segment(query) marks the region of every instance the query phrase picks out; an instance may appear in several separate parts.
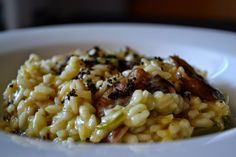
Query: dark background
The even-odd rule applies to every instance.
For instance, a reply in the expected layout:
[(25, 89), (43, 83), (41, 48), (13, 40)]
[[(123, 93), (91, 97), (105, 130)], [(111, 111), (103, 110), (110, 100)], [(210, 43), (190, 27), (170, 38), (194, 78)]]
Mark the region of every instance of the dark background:
[(157, 23), (172, 24), (203, 27), (227, 30), (236, 31), (236, 0), (0, 0), (0, 30), (6, 30), (27, 27), (61, 24), (82, 23), (114, 22), (128, 22)]

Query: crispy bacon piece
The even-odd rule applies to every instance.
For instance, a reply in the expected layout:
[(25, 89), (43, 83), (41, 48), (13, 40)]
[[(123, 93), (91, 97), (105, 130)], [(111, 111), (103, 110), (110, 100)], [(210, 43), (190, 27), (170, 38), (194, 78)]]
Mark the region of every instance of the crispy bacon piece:
[(179, 84), (182, 92), (187, 91), (191, 92), (194, 95), (198, 96), (203, 99), (206, 100), (210, 101), (219, 100), (224, 100), (224, 97), (222, 93), (208, 84), (206, 80), (201, 76), (195, 72), (194, 68), (185, 61), (177, 56), (171, 56), (171, 58), (175, 63), (177, 66), (181, 66), (184, 68), (185, 72), (186, 73), (181, 74), (177, 74), (177, 75), (179, 78)]
[(175, 92), (174, 86), (169, 82), (161, 77), (162, 76), (156, 75), (154, 78), (142, 69), (138, 68), (134, 69), (128, 77), (129, 78), (124, 78), (120, 80), (121, 81), (110, 88), (97, 100), (96, 101), (95, 106), (100, 116), (104, 115), (103, 114), (104, 109), (112, 108), (116, 105), (120, 105), (124, 106), (127, 105), (129, 99), (133, 92), (138, 89), (145, 90), (147, 90), (152, 93), (158, 90), (160, 90), (166, 93), (171, 92)]
[(107, 138), (107, 142), (112, 143), (116, 143), (120, 142), (120, 141), (124, 135), (125, 135), (128, 130), (128, 127), (123, 125), (120, 126), (109, 133), (108, 137)]

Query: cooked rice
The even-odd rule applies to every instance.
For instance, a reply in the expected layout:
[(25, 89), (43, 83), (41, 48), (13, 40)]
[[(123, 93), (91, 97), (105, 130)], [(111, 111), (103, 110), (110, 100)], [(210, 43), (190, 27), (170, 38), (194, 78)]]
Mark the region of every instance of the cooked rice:
[[(217, 127), (217, 131), (221, 131), (226, 128), (224, 118), (230, 115), (228, 105), (225, 101), (219, 100), (210, 101), (202, 99), (195, 94), (168, 93), (158, 90), (153, 93), (147, 90), (138, 89), (133, 92), (129, 98), (126, 104), (117, 104), (111, 108), (107, 108), (102, 116), (98, 115), (97, 109), (94, 103), (110, 88), (124, 77), (128, 77), (132, 70), (138, 68), (142, 69), (152, 76), (157, 74), (178, 88), (176, 72), (185, 72), (183, 67), (177, 67), (170, 58), (163, 59), (155, 57), (149, 58), (139, 55), (132, 50), (128, 48), (119, 52), (108, 51), (102, 50), (97, 47), (85, 52), (75, 51), (68, 55), (62, 55), (54, 56), (49, 59), (41, 59), (38, 55), (32, 54), (26, 62), (20, 67), (17, 77), (7, 87), (3, 95), (4, 101), (3, 108), (4, 114), (0, 126), (5, 131), (33, 138), (39, 138), (59, 142), (63, 141), (76, 142), (91, 142), (93, 143), (106, 142), (111, 132), (120, 127), (127, 128), (124, 133), (117, 142), (127, 143), (154, 142), (167, 141), (192, 137), (198, 129), (206, 129), (205, 133), (211, 132), (211, 129)], [(205, 77), (205, 73), (198, 70), (197, 73)], [(130, 64), (127, 68), (122, 64)]]

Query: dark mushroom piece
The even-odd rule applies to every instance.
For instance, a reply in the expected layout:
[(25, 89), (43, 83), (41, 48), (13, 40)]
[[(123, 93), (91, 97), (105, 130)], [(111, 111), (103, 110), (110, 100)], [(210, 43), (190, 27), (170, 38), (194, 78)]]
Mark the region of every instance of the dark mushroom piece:
[(170, 58), (172, 59), (177, 66), (182, 66), (185, 71), (183, 74), (176, 73), (179, 80), (180, 90), (182, 92), (188, 91), (192, 93), (191, 94), (198, 96), (202, 99), (209, 101), (220, 100), (224, 100), (224, 96), (221, 92), (214, 88), (210, 85), (208, 83), (204, 78), (195, 72), (194, 68), (185, 61), (177, 56), (171, 56)]

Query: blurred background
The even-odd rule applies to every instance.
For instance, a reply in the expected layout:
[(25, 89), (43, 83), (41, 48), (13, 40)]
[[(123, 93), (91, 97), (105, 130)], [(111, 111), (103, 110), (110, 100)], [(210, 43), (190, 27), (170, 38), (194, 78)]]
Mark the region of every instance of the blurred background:
[(83, 23), (114, 22), (132, 22), (157, 23), (172, 24), (192, 26), (204, 27), (235, 31), (236, 31), (236, 0), (0, 0), (0, 31), (19, 28), (40, 26), (60, 24)]

